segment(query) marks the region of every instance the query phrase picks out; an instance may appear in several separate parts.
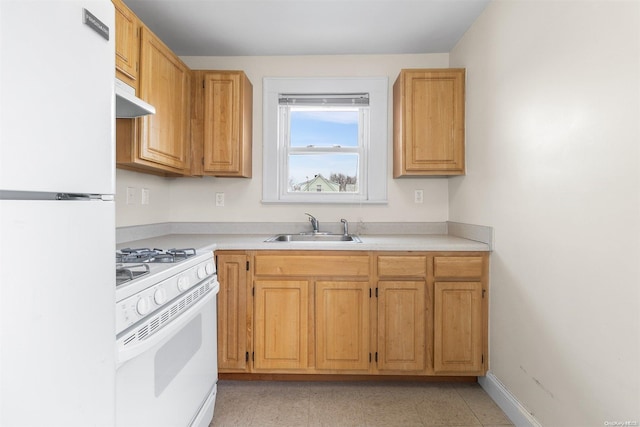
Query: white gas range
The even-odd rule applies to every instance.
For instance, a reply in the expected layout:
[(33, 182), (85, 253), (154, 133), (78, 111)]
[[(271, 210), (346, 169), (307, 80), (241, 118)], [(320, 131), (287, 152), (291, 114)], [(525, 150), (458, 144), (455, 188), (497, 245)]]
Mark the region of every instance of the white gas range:
[(116, 426), (172, 426), (201, 427), (208, 426), (213, 415), (217, 378), (217, 328), (216, 297), (219, 287), (212, 252), (189, 249), (122, 249), (116, 253), (116, 358), (118, 365), (116, 377)]

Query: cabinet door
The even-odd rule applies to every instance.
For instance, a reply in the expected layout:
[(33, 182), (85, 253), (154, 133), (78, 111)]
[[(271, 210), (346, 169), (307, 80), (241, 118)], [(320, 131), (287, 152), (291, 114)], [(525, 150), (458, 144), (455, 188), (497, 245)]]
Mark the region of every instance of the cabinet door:
[(309, 306), (309, 282), (305, 280), (255, 280), (255, 328), (254, 351), (254, 370), (299, 370), (306, 369), (308, 364)]
[(368, 282), (342, 281), (317, 281), (315, 291), (316, 323), (316, 369), (337, 370), (367, 371), (369, 367), (369, 332), (369, 317), (370, 287)]
[(221, 372), (243, 372), (248, 370), (248, 329), (249, 323), (247, 294), (247, 256), (243, 254), (221, 254), (216, 256), (217, 260), (217, 269), (220, 286), (218, 297), (218, 366)]
[(210, 72), (204, 75), (204, 145), (203, 149), (205, 174), (219, 176), (251, 177), (252, 169), (251, 157), (252, 133), (252, 86), (244, 73), (239, 71), (225, 72)]
[(189, 154), (190, 72), (186, 65), (153, 34), (147, 28), (143, 27), (139, 78), (140, 82), (140, 97), (156, 108), (156, 114), (137, 119), (141, 121), (139, 152), (140, 158), (154, 163), (171, 172), (184, 174), (189, 164)]
[(137, 71), (139, 56), (139, 48), (140, 44), (139, 35), (139, 21), (135, 14), (120, 0), (113, 0), (115, 11), (115, 18), (116, 72), (116, 76), (135, 88), (137, 85)]
[(425, 297), (426, 283), (422, 281), (379, 281), (378, 286), (378, 360), (377, 365), (379, 370), (416, 371), (423, 371), (425, 367), (425, 344), (426, 340), (425, 331), (427, 318), (425, 308)]
[(434, 282), (434, 373), (465, 374), (480, 375), (484, 374), (482, 311), (482, 282)]
[(457, 175), (464, 174), (464, 69), (441, 69), (439, 70), (402, 70), (400, 76), (394, 86), (394, 177), (429, 175)]

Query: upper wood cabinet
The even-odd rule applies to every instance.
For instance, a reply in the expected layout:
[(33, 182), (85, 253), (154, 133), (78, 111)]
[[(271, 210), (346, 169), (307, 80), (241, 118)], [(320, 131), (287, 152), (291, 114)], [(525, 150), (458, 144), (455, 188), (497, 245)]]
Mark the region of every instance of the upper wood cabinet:
[(192, 175), (208, 175), (222, 177), (252, 177), (252, 130), (253, 86), (243, 71), (194, 71), (194, 76), (192, 93), (194, 100), (192, 107), (193, 125), (193, 147), (192, 151), (194, 158), (203, 160), (194, 162), (192, 169)]
[(406, 176), (461, 175), (465, 173), (464, 135), (465, 131), (465, 69), (408, 69), (402, 70), (393, 87), (394, 127), (394, 178)]
[(120, 0), (113, 0), (115, 11), (115, 32), (116, 66), (116, 77), (137, 89), (138, 67), (140, 42), (139, 35), (140, 22), (136, 15)]
[(143, 27), (141, 40), (140, 71), (140, 97), (156, 107), (156, 114), (142, 117), (142, 138), (145, 143), (141, 147), (141, 154), (143, 158), (154, 161), (180, 173), (184, 173), (189, 166), (190, 132), (190, 70), (166, 45), (149, 30)]
[(117, 167), (138, 170), (165, 175), (190, 175), (190, 70), (168, 47), (147, 28), (143, 26), (141, 30), (141, 42), (138, 96), (156, 108), (156, 114), (134, 119), (118, 119), (116, 127)]

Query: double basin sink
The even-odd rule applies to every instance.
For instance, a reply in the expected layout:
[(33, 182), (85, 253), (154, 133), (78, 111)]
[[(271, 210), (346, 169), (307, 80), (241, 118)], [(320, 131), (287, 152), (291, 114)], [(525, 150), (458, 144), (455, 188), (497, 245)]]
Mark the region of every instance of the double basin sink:
[(332, 234), (319, 232), (321, 233), (310, 233), (288, 234), (278, 234), (265, 240), (265, 242), (328, 242), (332, 243), (341, 242), (348, 242), (361, 243), (362, 241), (358, 236), (350, 234)]

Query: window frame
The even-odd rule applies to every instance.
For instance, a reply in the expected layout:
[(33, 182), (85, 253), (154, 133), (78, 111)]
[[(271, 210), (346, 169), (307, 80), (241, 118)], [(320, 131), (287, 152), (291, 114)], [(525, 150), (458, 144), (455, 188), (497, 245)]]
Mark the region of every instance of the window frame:
[[(263, 203), (387, 203), (388, 101), (388, 77), (318, 78), (298, 78), (264, 77), (263, 85)], [(304, 192), (287, 192), (288, 176), (286, 178), (288, 155), (279, 138), (279, 128), (281, 124), (279, 96), (288, 93), (317, 94), (346, 93), (369, 93), (369, 127), (362, 130), (368, 134), (363, 148), (366, 152), (361, 160), (360, 193)]]

